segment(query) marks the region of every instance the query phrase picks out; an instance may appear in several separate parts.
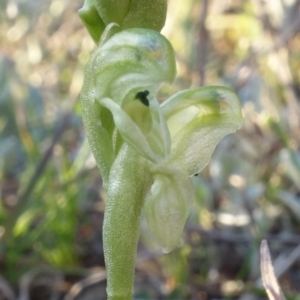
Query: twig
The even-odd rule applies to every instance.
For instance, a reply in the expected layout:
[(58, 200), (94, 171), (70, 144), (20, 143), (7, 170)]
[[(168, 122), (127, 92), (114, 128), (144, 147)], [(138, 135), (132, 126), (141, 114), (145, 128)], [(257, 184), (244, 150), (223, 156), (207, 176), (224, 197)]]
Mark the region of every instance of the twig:
[(209, 33), (205, 25), (206, 19), (208, 12), (208, 10), (209, 0), (203, 0), (202, 3), (202, 9), (198, 25), (199, 26), (199, 30), (198, 51), (198, 65), (200, 78), (200, 82), (199, 85), (202, 86), (205, 84), (205, 71), (207, 59), (207, 52), (209, 37)]
[(5, 297), (5, 299), (10, 300), (15, 300), (16, 298), (16, 297), (13, 290), (5, 279), (0, 275), (0, 289), (4, 295)]
[[(250, 234), (243, 234), (225, 233), (220, 230), (206, 230), (198, 225), (186, 224), (185, 229), (188, 232), (196, 232), (206, 239), (211, 240), (217, 243), (222, 242), (226, 243), (241, 244), (249, 244), (253, 242), (253, 236)], [(300, 244), (300, 235), (292, 234), (288, 236), (272, 235), (270, 234), (265, 236), (269, 241), (275, 241), (281, 244), (289, 245), (291, 246), (295, 246)]]
[[(278, 278), (284, 273), (299, 259), (300, 255), (300, 246), (299, 241), (297, 247), (287, 256), (279, 256), (274, 262), (272, 267), (271, 259), (268, 247), (266, 240), (262, 241), (260, 252), (261, 254), (261, 266), (262, 276), (256, 280), (256, 285), (260, 287), (262, 282), (267, 291), (270, 300), (285, 300), (284, 296), (279, 286), (276, 278)], [(246, 300), (250, 300), (255, 299), (253, 295), (249, 294), (245, 294), (239, 299)]]
[(100, 283), (106, 280), (106, 273), (104, 272), (98, 272), (94, 274), (93, 274), (82, 280), (73, 285), (69, 292), (68, 293), (65, 297), (64, 300), (73, 300), (85, 289), (93, 285), (99, 284)]
[(261, 274), (262, 282), (265, 288), (267, 293), (270, 300), (285, 300), (285, 298), (283, 293), (278, 283), (274, 270), (272, 263), (271, 257), (266, 239), (261, 242), (260, 252), (261, 262)]
[[(282, 30), (279, 35), (275, 40), (272, 46), (267, 49), (262, 49), (252, 50), (239, 64), (233, 73), (238, 74), (246, 66), (251, 64), (253, 65), (258, 59), (273, 53), (277, 51), (283, 47), (300, 32), (300, 10), (299, 8), (300, 4), (297, 0), (292, 9), (293, 13), (291, 17), (292, 18), (290, 26), (288, 26)], [(270, 29), (271, 33), (273, 33), (272, 28), (271, 30), (267, 25), (266, 29)], [(238, 89), (238, 85), (234, 88)]]
[(30, 300), (30, 287), (35, 278), (39, 275), (39, 274), (48, 272), (53, 274), (55, 278), (54, 277), (53, 291), (51, 295), (51, 300), (55, 300), (59, 299), (60, 294), (59, 292), (59, 288), (63, 280), (63, 278), (62, 274), (54, 270), (47, 267), (38, 267), (31, 270), (24, 275), (22, 277), (19, 284), (20, 296), (18, 300)]
[(274, 262), (274, 267), (276, 276), (279, 277), (283, 274), (299, 259), (300, 255), (300, 244), (287, 256), (279, 256)]
[(280, 36), (278, 40), (276, 40), (274, 50), (277, 50), (288, 43), (289, 39), (290, 40), (299, 32), (300, 28), (300, 1), (298, 0), (297, 0), (291, 8), (290, 14), (287, 17), (290, 23), (291, 19), (292, 20), (291, 24), (282, 30)]
[[(98, 272), (94, 274), (93, 274), (82, 280), (74, 284), (71, 288), (68, 293), (64, 298), (64, 300), (75, 300), (77, 296), (83, 292), (83, 291), (91, 286), (98, 284), (105, 281), (107, 277), (106, 276), (106, 272)], [(162, 255), (162, 251), (155, 252), (151, 252), (147, 251), (142, 254), (138, 256), (137, 261), (136, 268), (139, 269), (139, 265), (145, 261), (155, 258)]]

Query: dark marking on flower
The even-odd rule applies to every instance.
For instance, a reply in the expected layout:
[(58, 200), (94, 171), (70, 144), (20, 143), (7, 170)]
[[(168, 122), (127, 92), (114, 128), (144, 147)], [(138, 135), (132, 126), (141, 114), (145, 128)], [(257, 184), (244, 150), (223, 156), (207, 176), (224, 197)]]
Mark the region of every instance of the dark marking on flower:
[(199, 174), (200, 173), (195, 173), (194, 176), (198, 176)]
[(135, 53), (135, 57), (138, 62), (141, 62), (142, 58), (142, 56), (140, 52), (141, 51), (136, 51)]
[(147, 98), (148, 94), (149, 96), (149, 91), (147, 90), (143, 91), (141, 91), (136, 94), (135, 98), (140, 100), (145, 106), (149, 107), (149, 100)]

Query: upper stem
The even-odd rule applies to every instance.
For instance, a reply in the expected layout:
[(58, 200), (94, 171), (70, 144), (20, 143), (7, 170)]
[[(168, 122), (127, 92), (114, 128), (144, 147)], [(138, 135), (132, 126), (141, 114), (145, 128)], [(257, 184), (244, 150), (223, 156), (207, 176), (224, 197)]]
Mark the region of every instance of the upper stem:
[(140, 219), (145, 195), (151, 184), (151, 176), (145, 159), (140, 156), (132, 147), (125, 143), (121, 148), (119, 153), (111, 169), (108, 188), (108, 198), (106, 206), (104, 218), (103, 233), (104, 248), (107, 276), (107, 292), (109, 300), (128, 300), (132, 299), (135, 263), (137, 244), (140, 231)]

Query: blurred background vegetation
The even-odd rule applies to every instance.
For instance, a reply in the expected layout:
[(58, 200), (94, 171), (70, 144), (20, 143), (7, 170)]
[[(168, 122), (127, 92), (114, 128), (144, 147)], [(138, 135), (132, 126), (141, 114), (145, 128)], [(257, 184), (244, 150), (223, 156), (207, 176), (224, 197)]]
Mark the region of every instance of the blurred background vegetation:
[[(176, 52), (178, 74), (174, 85), (163, 85), (159, 95), (160, 102), (179, 90), (202, 85), (224, 85), (233, 88), (241, 99), (245, 124), (236, 134), (226, 137), (217, 148), (209, 165), (194, 180), (197, 193), (197, 201), (189, 217), (180, 245), (168, 255), (163, 255), (152, 238), (143, 219), (138, 256), (135, 296), (140, 299), (253, 299), (264, 298), (265, 294), (259, 283), (259, 244), (263, 237), (268, 240), (282, 287), (288, 299), (295, 299), (300, 291), (300, 116), (299, 112), (300, 88), (300, 0), (295, 0), (169, 0), (168, 18), (163, 32), (170, 40)], [(76, 14), (83, 1), (54, 0), (1, 0), (0, 5), (0, 254), (0, 299), (48, 299), (105, 299), (105, 278), (101, 230), (105, 198), (100, 175), (90, 152), (82, 125), (78, 97), (83, 81), (84, 69), (95, 46)]]

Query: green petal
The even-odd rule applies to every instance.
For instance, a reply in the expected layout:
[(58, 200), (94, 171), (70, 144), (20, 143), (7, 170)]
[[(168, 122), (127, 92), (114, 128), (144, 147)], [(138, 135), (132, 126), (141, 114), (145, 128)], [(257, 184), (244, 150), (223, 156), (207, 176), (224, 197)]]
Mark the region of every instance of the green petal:
[(96, 161), (104, 182), (104, 187), (107, 187), (108, 180), (110, 169), (115, 157), (114, 156), (112, 141), (109, 132), (114, 126), (109, 118), (105, 118), (105, 124), (102, 123), (101, 116), (103, 109), (95, 100), (95, 88), (93, 82), (93, 57), (92, 57), (86, 69), (83, 87), (80, 95), (80, 99), (82, 108), (82, 112), (83, 122), (86, 130), (87, 136), (91, 149)]
[(98, 101), (100, 104), (110, 110), (112, 114), (114, 119), (115, 125), (124, 140), (129, 144), (141, 155), (154, 163), (160, 163), (163, 158), (156, 154), (151, 148), (146, 138), (139, 127), (137, 125), (121, 107), (112, 100), (108, 98), (104, 98)]
[(168, 164), (175, 166), (182, 169), (190, 175), (197, 173), (207, 164), (215, 148), (221, 139), (225, 136), (236, 131), (242, 124), (242, 117), (239, 99), (231, 90), (223, 87), (213, 86), (181, 91), (169, 99), (162, 105), (162, 110), (168, 124), (171, 135), (172, 144), (171, 155)]
[(132, 0), (131, 3), (129, 12), (125, 19), (123, 23), (122, 28), (145, 28), (160, 31), (163, 27), (165, 23), (167, 10), (167, 0)]
[[(150, 120), (149, 124), (141, 124), (143, 120), (139, 115), (149, 115), (145, 108), (132, 111), (137, 115), (124, 117), (124, 122), (132, 124), (128, 127), (120, 125), (120, 130), (131, 145), (135, 144), (135, 149), (150, 160), (157, 162), (166, 157), (170, 151), (170, 139), (168, 129), (162, 113), (155, 103), (154, 97), (162, 82), (173, 82), (176, 72), (174, 53), (171, 44), (161, 35), (155, 31), (143, 29), (130, 29), (115, 34), (106, 41), (106, 36), (110, 36), (110, 32), (117, 28), (114, 24), (110, 24), (106, 28), (98, 48), (92, 56), (85, 73), (84, 86), (81, 94), (82, 112), (89, 142), (98, 165), (103, 176), (107, 179), (114, 156), (112, 141), (112, 134), (114, 125), (109, 111), (115, 111), (115, 118), (120, 120), (120, 116), (125, 113), (131, 102), (138, 103), (136, 96), (138, 92), (148, 90), (152, 98), (150, 110)], [(110, 105), (109, 110), (103, 109), (98, 102), (103, 98), (109, 98), (119, 105), (115, 106)], [(136, 128), (137, 134), (130, 138), (130, 128)], [(117, 124), (123, 124), (121, 120)]]
[(121, 105), (125, 104), (135, 98), (135, 95), (140, 91), (149, 90), (150, 94), (155, 95), (162, 82), (171, 82), (175, 79), (176, 71), (174, 53), (173, 49), (168, 40), (157, 32), (152, 30), (142, 29), (129, 29), (116, 34), (100, 47), (96, 51), (94, 64), (96, 95), (98, 99), (106, 97), (110, 98)]
[(95, 43), (98, 44), (98, 43), (100, 39), (101, 35), (105, 28), (105, 25), (98, 13), (98, 12), (95, 6), (94, 0), (85, 0), (84, 5), (81, 9), (78, 10), (78, 14), (88, 31)]
[(170, 136), (167, 125), (158, 102), (155, 98), (151, 99), (148, 108), (138, 100), (135, 99), (130, 107), (126, 106), (125, 110), (112, 100), (108, 98), (103, 98), (97, 102), (108, 109), (112, 114), (114, 121), (116, 127), (124, 140), (128, 143), (141, 155), (154, 163), (159, 164), (161, 163), (169, 157), (171, 145)]
[(160, 105), (157, 100), (158, 99), (153, 99), (150, 103), (150, 108), (152, 124), (151, 130), (147, 133), (146, 137), (149, 143), (155, 152), (165, 159), (168, 159), (171, 149), (171, 138), (167, 123), (161, 109)]
[(148, 225), (151, 231), (161, 246), (164, 252), (166, 253), (172, 250), (177, 244), (181, 236), (184, 225), (195, 197), (194, 187), (190, 178), (178, 170), (174, 169), (173, 172), (163, 172), (155, 174), (154, 178), (154, 182), (149, 193), (146, 198), (145, 205), (145, 211)]

